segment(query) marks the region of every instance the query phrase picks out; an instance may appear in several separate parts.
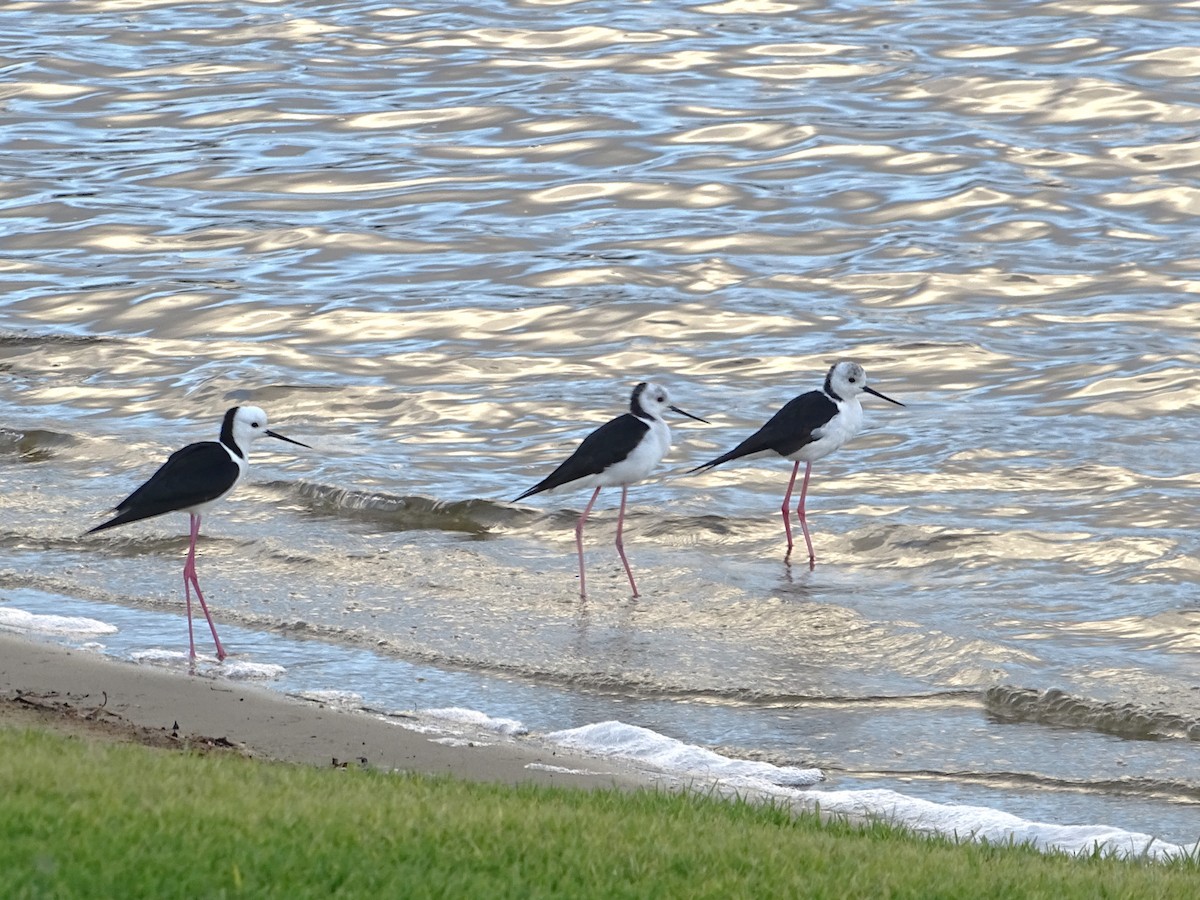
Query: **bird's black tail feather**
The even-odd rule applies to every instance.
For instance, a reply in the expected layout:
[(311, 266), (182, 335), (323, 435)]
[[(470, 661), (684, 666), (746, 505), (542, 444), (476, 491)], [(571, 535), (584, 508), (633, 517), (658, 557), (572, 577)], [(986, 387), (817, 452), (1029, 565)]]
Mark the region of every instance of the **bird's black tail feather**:
[(542, 492), (549, 489), (551, 487), (547, 483), (548, 479), (547, 479), (522, 493), (511, 502), (517, 502), (531, 496)]
[(709, 470), (717, 466), (752, 454), (761, 452), (771, 448), (758, 439), (758, 435), (753, 435), (730, 451), (716, 458), (689, 470), (688, 474)]
[(173, 511), (173, 507), (159, 508), (153, 507), (147, 508), (127, 509), (121, 512), (118, 506), (118, 514), (111, 519), (87, 530), (84, 534), (90, 534), (160, 515)]

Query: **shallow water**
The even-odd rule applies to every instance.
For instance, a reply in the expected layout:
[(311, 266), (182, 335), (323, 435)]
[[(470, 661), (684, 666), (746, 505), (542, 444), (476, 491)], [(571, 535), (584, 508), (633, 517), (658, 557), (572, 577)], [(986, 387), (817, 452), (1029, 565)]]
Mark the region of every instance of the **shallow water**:
[[(178, 614), (182, 516), (80, 538), (177, 445), (214, 437), (223, 409), (247, 401), (267, 407), (276, 428), (317, 450), (258, 444), (248, 482), (205, 521), (199, 575), (236, 652), (262, 656), (278, 633), (375, 662), (326, 687), (361, 691), (399, 665), (421, 665), (480, 678), (456, 703), (557, 728), (611, 715), (735, 754), (823, 768), (836, 783), (899, 785), (914, 796), (984, 803), (1053, 821), (1107, 822), (1190, 842), (1200, 836), (1200, 703), (1195, 508), (1200, 258), (1194, 236), (1199, 158), (1195, 13), (1186, 4), (755, 2), (605, 8), (566, 2), (416, 8), (377, 3), (71, 2), (5, 5), (0, 340), (0, 584), (10, 605), (34, 591), (113, 608)], [(613, 546), (616, 495), (605, 493), (588, 531), (589, 601), (577, 600), (572, 525), (586, 497), (576, 492), (511, 504), (647, 378), (667, 383), (676, 402), (714, 425), (679, 420), (663, 477), (633, 489), (626, 544), (644, 596), (633, 602)], [(814, 468), (809, 504), (818, 567), (784, 566), (778, 508), (790, 466), (766, 461), (682, 475), (744, 436), (842, 356), (857, 359), (903, 410), (868, 399), (864, 435)], [(493, 710), (478, 683), (517, 687)]]

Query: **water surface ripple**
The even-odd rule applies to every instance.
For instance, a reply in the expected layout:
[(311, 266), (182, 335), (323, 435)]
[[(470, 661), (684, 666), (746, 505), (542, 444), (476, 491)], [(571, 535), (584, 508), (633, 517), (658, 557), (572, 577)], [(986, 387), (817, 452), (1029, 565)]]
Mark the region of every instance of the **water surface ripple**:
[[(1200, 837), (1200, 728), (1197, 500), (1200, 156), (1200, 23), (1191, 3), (744, 0), (599, 6), (566, 0), (401, 6), (380, 2), (16, 1), (1, 8), (0, 355), (0, 593), (41, 590), (117, 607), (179, 611), (180, 516), (80, 538), (175, 446), (213, 436), (226, 406), (253, 401), (315, 452), (259, 446), (247, 485), (206, 522), (200, 573), (222, 621), (526, 683), (544, 690), (546, 727), (582, 724), (624, 702), (625, 718), (706, 745), (937, 798), (996, 805), (1046, 820), (1104, 821), (1190, 843)], [(511, 505), (591, 428), (620, 411), (634, 382), (661, 379), (680, 405), (714, 423), (679, 422), (662, 478), (633, 489), (627, 546), (645, 596), (631, 602), (613, 546), (614, 496), (605, 496), (589, 530), (590, 601), (575, 599), (572, 523), (585, 497), (571, 493)], [(905, 410), (868, 400), (864, 436), (814, 469), (809, 508), (820, 565), (813, 573), (783, 564), (778, 508), (789, 467), (764, 461), (686, 477), (685, 469), (732, 445), (841, 357), (854, 357)]]

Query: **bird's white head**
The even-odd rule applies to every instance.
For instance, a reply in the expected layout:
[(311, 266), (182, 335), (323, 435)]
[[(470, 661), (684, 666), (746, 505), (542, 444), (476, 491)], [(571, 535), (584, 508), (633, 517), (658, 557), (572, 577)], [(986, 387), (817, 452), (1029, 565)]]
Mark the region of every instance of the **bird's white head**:
[(830, 368), (825, 381), (824, 390), (826, 394), (836, 399), (849, 400), (865, 392), (897, 405), (904, 406), (900, 402), (888, 397), (868, 386), (866, 373), (861, 365), (853, 361), (843, 360), (835, 364)]
[(669, 410), (685, 416), (708, 424), (707, 420), (686, 412), (671, 404), (669, 394), (665, 388), (653, 382), (644, 382), (637, 385), (633, 391), (630, 404), (630, 412), (639, 418), (661, 420), (664, 412)]
[(262, 408), (255, 406), (240, 406), (228, 411), (227, 416), (231, 416), (232, 433), (235, 441), (241, 446), (245, 446), (268, 430), (268, 416)]
[(254, 439), (264, 435), (304, 447), (309, 446), (270, 430), (267, 426), (268, 422), (266, 413), (262, 408), (255, 406), (242, 406), (229, 409), (226, 413), (221, 432), (220, 440), (244, 458), (246, 450)]

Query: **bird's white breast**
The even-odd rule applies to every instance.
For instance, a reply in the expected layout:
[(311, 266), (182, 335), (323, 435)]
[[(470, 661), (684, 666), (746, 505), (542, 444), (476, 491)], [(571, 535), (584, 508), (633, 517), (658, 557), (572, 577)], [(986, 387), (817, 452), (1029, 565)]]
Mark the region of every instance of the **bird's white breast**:
[(671, 445), (671, 438), (669, 428), (664, 421), (655, 419), (647, 422), (649, 428), (633, 451), (623, 460), (610, 466), (597, 476), (592, 484), (606, 486), (629, 485), (647, 478), (666, 455)]
[(862, 428), (863, 414), (860, 403), (856, 397), (846, 400), (838, 401), (839, 413), (831, 419), (829, 423), (813, 432), (815, 439), (787, 458), (793, 460), (812, 462), (822, 458), (838, 450), (856, 436)]

